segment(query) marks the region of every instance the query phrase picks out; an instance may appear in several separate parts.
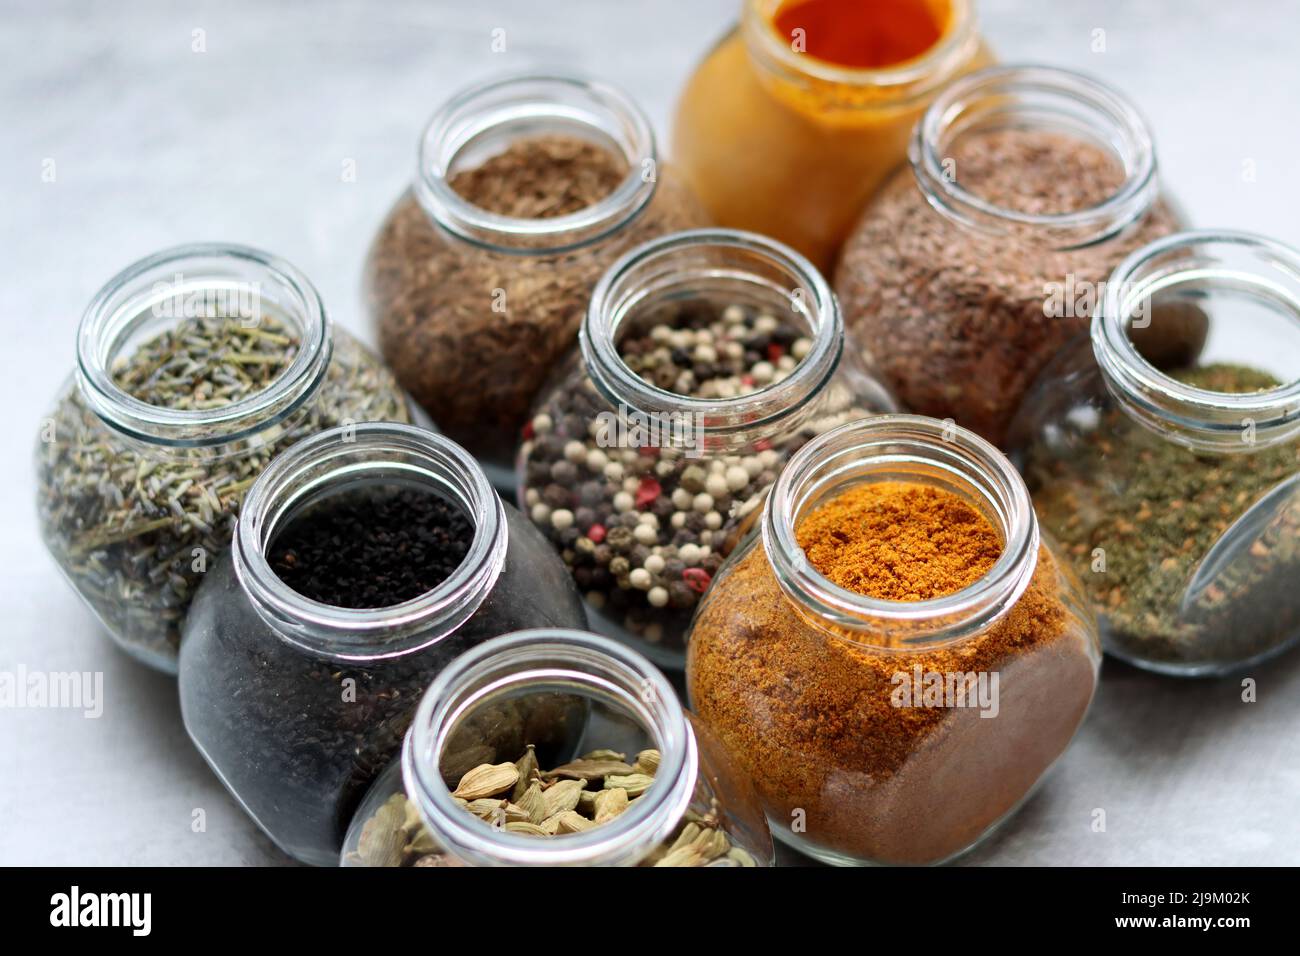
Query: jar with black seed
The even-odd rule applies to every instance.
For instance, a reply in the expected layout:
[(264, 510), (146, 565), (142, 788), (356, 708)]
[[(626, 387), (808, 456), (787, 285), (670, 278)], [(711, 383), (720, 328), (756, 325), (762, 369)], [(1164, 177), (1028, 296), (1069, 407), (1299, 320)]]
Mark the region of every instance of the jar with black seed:
[(798, 253), (764, 236), (731, 230), (695, 230), (655, 239), (631, 251), (602, 276), (583, 322), (578, 349), (556, 373), (526, 425), (518, 466), (520, 505), (557, 549), (584, 597), (594, 629), (632, 643), (663, 667), (681, 668), (689, 620), (726, 555), (759, 513), (761, 502), (787, 457), (811, 437), (848, 420), (893, 409), (892, 396), (870, 371), (870, 356), (844, 335), (837, 302), (821, 274)]
[(562, 563), (528, 521), (498, 498), (482, 470), (460, 445), (424, 429), (398, 424), (370, 423), (333, 429), (300, 443), (270, 464), (249, 492), (231, 551), (204, 577), (186, 622), (180, 653), (180, 699), (186, 728), (202, 755), (262, 829), (288, 854), (308, 864), (335, 863), (348, 823), (363, 794), (397, 752), (422, 692), (443, 667), (466, 650), (491, 637), (523, 627), (582, 627), (585, 619), (581, 602)]
[(382, 362), (343, 331), (333, 326), (311, 281), (289, 263), (255, 249), (227, 244), (203, 244), (171, 248), (134, 263), (105, 284), (87, 307), (78, 332), (76, 370), (60, 391), (53, 410), (40, 424), (36, 453), (38, 519), (43, 539), (63, 575), (117, 643), (130, 654), (157, 669), (174, 673), (181, 626), (195, 590), (230, 542), (243, 496), (274, 455), (306, 436), (349, 422), (423, 420)]

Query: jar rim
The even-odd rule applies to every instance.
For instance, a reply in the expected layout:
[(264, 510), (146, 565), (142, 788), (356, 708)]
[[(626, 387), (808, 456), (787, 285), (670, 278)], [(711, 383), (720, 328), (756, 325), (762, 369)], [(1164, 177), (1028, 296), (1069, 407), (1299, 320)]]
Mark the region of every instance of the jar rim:
[[(996, 236), (1026, 229), (1053, 248), (1063, 250), (1082, 248), (1107, 240), (1144, 215), (1154, 202), (1158, 191), (1158, 166), (1149, 127), (1134, 104), (1119, 92), (1085, 74), (1049, 66), (1028, 64), (987, 67), (956, 80), (935, 97), (914, 129), (908, 151), (909, 165), (930, 206), (961, 226)], [(996, 102), (1000, 112), (1017, 109), (1007, 99), (1028, 94), (1049, 97), (1051, 105), (1036, 110), (1098, 128), (1124, 167), (1125, 180), (1116, 191), (1096, 205), (1063, 213), (1029, 213), (992, 203), (965, 187), (947, 172), (942, 154), (947, 134), (960, 126), (976, 103)], [(1086, 118), (1070, 116), (1068, 109), (1081, 110)]]
[[(282, 640), (314, 654), (340, 661), (368, 661), (392, 658), (420, 651), (447, 637), (468, 620), (491, 591), (505, 562), (508, 540), (504, 506), (482, 470), (469, 453), (446, 437), (416, 426), (389, 422), (337, 426), (298, 442), (274, 458), (255, 481), (244, 499), (232, 546), (235, 576), (259, 615)], [(266, 553), (283, 524), (300, 504), (364, 480), (368, 474), (391, 480), (393, 475), (427, 485), (462, 509), (475, 526), (468, 553), (452, 574), (431, 590), (399, 604), (379, 608), (351, 609), (318, 602), (294, 590), (273, 571)]]
[[(1125, 409), (1142, 424), (1172, 436), (1191, 447), (1206, 450), (1247, 450), (1271, 446), (1294, 437), (1300, 429), (1300, 376), (1262, 392), (1220, 393), (1185, 384), (1159, 370), (1144, 359), (1128, 333), (1128, 322), (1140, 302), (1162, 289), (1193, 280), (1267, 292), (1291, 312), (1300, 333), (1300, 250), (1262, 235), (1232, 230), (1197, 230), (1171, 234), (1134, 251), (1113, 270), (1091, 322), (1092, 349), (1108, 387)], [(1213, 262), (1215, 245), (1248, 255), (1250, 262), (1229, 268)], [(1248, 446), (1240, 440), (1244, 420), (1255, 422), (1257, 442)], [(1161, 264), (1171, 254), (1187, 256)], [(1269, 273), (1290, 281), (1289, 289)]]
[[(806, 616), (825, 623), (836, 636), (878, 650), (928, 649), (962, 640), (987, 628), (1011, 610), (1025, 592), (1037, 566), (1040, 533), (1028, 490), (1016, 467), (988, 441), (954, 423), (916, 415), (892, 414), (851, 421), (812, 440), (794, 455), (781, 472), (764, 507), (761, 525), (762, 543), (782, 590)], [(836, 494), (877, 474), (897, 472), (905, 474), (923, 464), (936, 476), (979, 496), (1003, 540), (1002, 554), (982, 577), (952, 594), (921, 601), (899, 602), (869, 597), (836, 585), (813, 568), (799, 544), (795, 529), (804, 509), (830, 492)], [(898, 639), (889, 632), (896, 628), (916, 631), (915, 636)]]
[(864, 106), (896, 106), (901, 102), (920, 100), (949, 80), (970, 57), (978, 41), (973, 4), (968, 0), (948, 0), (951, 13), (947, 29), (933, 46), (918, 56), (894, 65), (878, 68), (853, 68), (794, 51), (786, 39), (777, 33), (772, 22), (772, 0), (745, 0), (741, 14), (741, 30), (749, 49), (762, 65), (794, 80), (813, 81), (858, 90), (867, 89), (885, 96)]
[[(705, 435), (720, 435), (766, 428), (794, 413), (836, 373), (844, 347), (845, 335), (839, 304), (828, 282), (810, 261), (788, 246), (760, 234), (733, 229), (701, 228), (659, 236), (632, 249), (611, 265), (596, 285), (579, 331), (580, 350), (589, 377), (608, 400), (645, 416), (677, 416)], [(628, 366), (620, 354), (617, 340), (621, 323), (659, 278), (654, 269), (683, 255), (711, 251), (745, 254), (777, 270), (795, 284), (792, 288), (806, 292), (797, 310), (808, 314), (812, 347), (784, 380), (735, 398), (700, 398), (667, 391), (645, 380)], [(700, 276), (737, 278), (743, 275), (759, 280), (756, 272), (737, 266), (730, 269), (697, 267)]]
[[(662, 673), (640, 654), (608, 638), (583, 631), (558, 628), (536, 628), (495, 637), (458, 657), (439, 673), (422, 698), (403, 744), (401, 763), (405, 790), (436, 839), (458, 856), (480, 865), (615, 865), (635, 863), (655, 844), (667, 837), (689, 805), (698, 777), (698, 745), (674, 690)], [(584, 689), (624, 704), (654, 739), (662, 757), (652, 785), (627, 810), (611, 821), (576, 834), (542, 840), (489, 827), (456, 804), (438, 769), (444, 749), (462, 717), (487, 698), (530, 684)]]
[[(631, 97), (610, 83), (570, 73), (510, 74), (469, 86), (450, 98), (430, 117), (419, 142), (415, 195), (428, 216), (445, 231), (472, 244), (492, 251), (522, 255), (556, 254), (591, 244), (622, 228), (645, 208), (656, 190), (658, 154), (655, 136), (649, 119)], [(547, 218), (512, 217), (495, 213), (471, 203), (452, 188), (448, 178), (457, 157), (467, 145), (491, 130), (546, 117), (589, 128), (617, 141), (629, 171), (613, 192), (587, 207), (565, 215)], [(623, 136), (616, 139), (609, 127), (618, 126)], [(646, 168), (656, 174), (647, 179)]]
[[(315, 393), (328, 368), (333, 346), (332, 328), (319, 294), (308, 278), (288, 261), (251, 247), (227, 243), (195, 243), (168, 248), (139, 260), (119, 272), (101, 287), (84, 311), (77, 334), (77, 388), (89, 407), (106, 425), (134, 440), (171, 448), (209, 448), (246, 439), (284, 420)], [(194, 410), (155, 406), (133, 396), (115, 383), (110, 367), (119, 347), (142, 323), (179, 298), (199, 292), (245, 287), (260, 302), (262, 280), (274, 284), (292, 300), (278, 304), (278, 312), (300, 327), (299, 349), (287, 368), (262, 390), (216, 409)], [(259, 276), (252, 281), (224, 274), (221, 264)], [(182, 270), (189, 266), (198, 278), (187, 278)]]

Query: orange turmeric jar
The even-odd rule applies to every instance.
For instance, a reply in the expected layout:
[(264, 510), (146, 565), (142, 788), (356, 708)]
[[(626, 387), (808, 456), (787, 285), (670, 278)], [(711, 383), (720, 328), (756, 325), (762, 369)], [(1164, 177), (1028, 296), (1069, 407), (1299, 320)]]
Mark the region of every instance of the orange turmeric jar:
[(863, 206), (891, 170), (903, 161), (911, 128), (938, 89), (957, 76), (992, 62), (977, 33), (969, 0), (743, 0), (741, 23), (710, 52), (685, 87), (675, 118), (673, 151), (676, 163), (718, 224), (764, 233), (798, 249), (824, 271), (831, 268), (840, 245)]

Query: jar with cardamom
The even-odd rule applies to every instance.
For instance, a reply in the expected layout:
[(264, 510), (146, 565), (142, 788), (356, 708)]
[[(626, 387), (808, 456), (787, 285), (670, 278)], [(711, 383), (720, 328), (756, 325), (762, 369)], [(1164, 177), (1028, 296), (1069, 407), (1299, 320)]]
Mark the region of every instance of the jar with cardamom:
[(515, 76), (472, 87), (449, 100), (430, 121), (422, 137), (414, 186), (397, 200), (373, 242), (364, 270), (365, 295), (383, 354), (401, 382), (443, 431), (476, 454), (499, 490), (511, 489), (513, 457), (526, 416), (548, 370), (571, 348), (593, 287), (606, 268), (629, 248), (657, 235), (705, 224), (703, 211), (659, 153), (649, 120), (626, 94), (605, 83), (564, 76)]
[(1114, 270), (1092, 322), (1092, 335), (1046, 368), (1013, 426), (1011, 439), (1043, 525), (1061, 541), (1100, 618), (1107, 652), (1137, 666), (1177, 676), (1215, 676), (1255, 665), (1300, 641), (1300, 381), (1300, 251), (1261, 236), (1227, 231), (1199, 231), (1170, 236), (1137, 250)]
[(1013, 66), (986, 69), (959, 79), (938, 94), (915, 127), (906, 164), (867, 205), (847, 241), (833, 280), (849, 329), (871, 344), (883, 376), (910, 411), (953, 420), (1001, 446), (1010, 420), (1043, 367), (1074, 338), (1083, 334), (1110, 271), (1136, 247), (1180, 229), (1180, 216), (1160, 195), (1155, 152), (1148, 127), (1132, 104), (1112, 88), (1086, 76), (1052, 68)]
[(753, 790), (707, 730), (681, 707), (669, 681), (641, 655), (603, 637), (577, 631), (538, 629), (499, 637), (465, 654), (441, 673), (424, 695), (399, 759), (385, 771), (359, 809), (342, 852), (341, 865), (370, 867), (485, 866), (569, 866), (738, 867), (774, 865), (771, 839)]
[(385, 366), (328, 318), (318, 292), (301, 272), (283, 260), (252, 248), (226, 244), (199, 244), (167, 249), (125, 268), (98, 292), (83, 315), (78, 335), (76, 371), (59, 392), (52, 413), (42, 421), (36, 447), (37, 509), (42, 537), (61, 572), (119, 646), (148, 665), (174, 673), (181, 625), (196, 588), (230, 543), (237, 514), (248, 487), (274, 456), (304, 437), (342, 423), (369, 420), (411, 421), (416, 411)]
[(688, 645), (687, 684), (690, 704), (759, 791), (774, 838), (828, 863), (918, 865), (950, 861), (987, 837), (1023, 803), (1066, 749), (1091, 704), (1101, 660), (1096, 624), (1075, 576), (1037, 524), (1027, 488), (1013, 465), (988, 442), (950, 422), (909, 415), (886, 415), (847, 424), (807, 443), (785, 466), (764, 507), (761, 523), (731, 555), (697, 613)]
[(185, 624), (179, 662), (180, 703), (187, 732), (215, 772), (260, 827), (287, 853), (308, 864), (334, 865), (356, 805), (399, 749), (421, 695), (438, 673), (459, 655), (494, 636), (528, 626), (583, 627), (583, 608), (565, 568), (527, 520), (501, 501), (468, 451), (432, 431), (400, 424), (366, 423), (332, 429), (295, 445), (272, 461), (249, 490), (231, 550), (203, 578)]
[(892, 0), (888, 3), (857, 0), (740, 0), (740, 22), (710, 50), (686, 84), (676, 109), (672, 149), (685, 177), (720, 226), (757, 231), (791, 245), (828, 274), (859, 212), (905, 156), (910, 129), (939, 90), (958, 76), (988, 64), (992, 58), (981, 40), (970, 0)]
[(521, 506), (562, 556), (583, 594), (595, 630), (632, 643), (663, 667), (681, 669), (687, 624), (726, 555), (760, 512), (763, 498), (788, 455), (812, 436), (850, 419), (893, 408), (889, 392), (873, 377), (859, 347), (845, 333), (834, 296), (822, 275), (801, 255), (767, 237), (729, 230), (695, 230), (655, 239), (631, 251), (605, 274), (595, 290), (580, 333), (580, 347), (561, 365), (540, 398), (525, 432), (518, 470)]

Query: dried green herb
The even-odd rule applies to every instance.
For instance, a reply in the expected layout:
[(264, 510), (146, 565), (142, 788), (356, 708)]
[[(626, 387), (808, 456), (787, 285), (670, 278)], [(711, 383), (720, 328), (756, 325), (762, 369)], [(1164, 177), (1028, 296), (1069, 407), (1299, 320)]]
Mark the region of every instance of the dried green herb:
[[(268, 462), (283, 449), (308, 435), (345, 422), (410, 420), (406, 402), (389, 371), (345, 334), (335, 330), (332, 362), (314, 397), (294, 414), (257, 435), (216, 449), (168, 449), (131, 441), (107, 426), (84, 404), (74, 383), (65, 388), (37, 451), (39, 517), (45, 541), (66, 576), (120, 642), (155, 663), (173, 667), (181, 622), (203, 573), (228, 546), (242, 498)], [(189, 317), (117, 362), (112, 370), (115, 382), (131, 395), (154, 406), (191, 410), (213, 410), (261, 392), (290, 366), (300, 343), (281, 321), (265, 315), (256, 328), (247, 328), (239, 318)]]
[[(1285, 643), (1300, 627), (1300, 489), (1283, 498), (1264, 527), (1247, 534), (1237, 528), (1241, 549), (1230, 562), (1208, 566), (1205, 560), (1232, 525), (1267, 493), (1300, 472), (1300, 442), (1234, 454), (1198, 453), (1153, 434), (1115, 406), (1068, 451), (1034, 449), (1025, 467), (1041, 522), (1067, 550), (1107, 626), (1109, 646), (1121, 655), (1175, 666), (1246, 661)], [(1168, 373), (1182, 382), (1214, 392), (1240, 393), (1274, 388), (1280, 383), (1267, 373), (1236, 365), (1219, 364)]]

